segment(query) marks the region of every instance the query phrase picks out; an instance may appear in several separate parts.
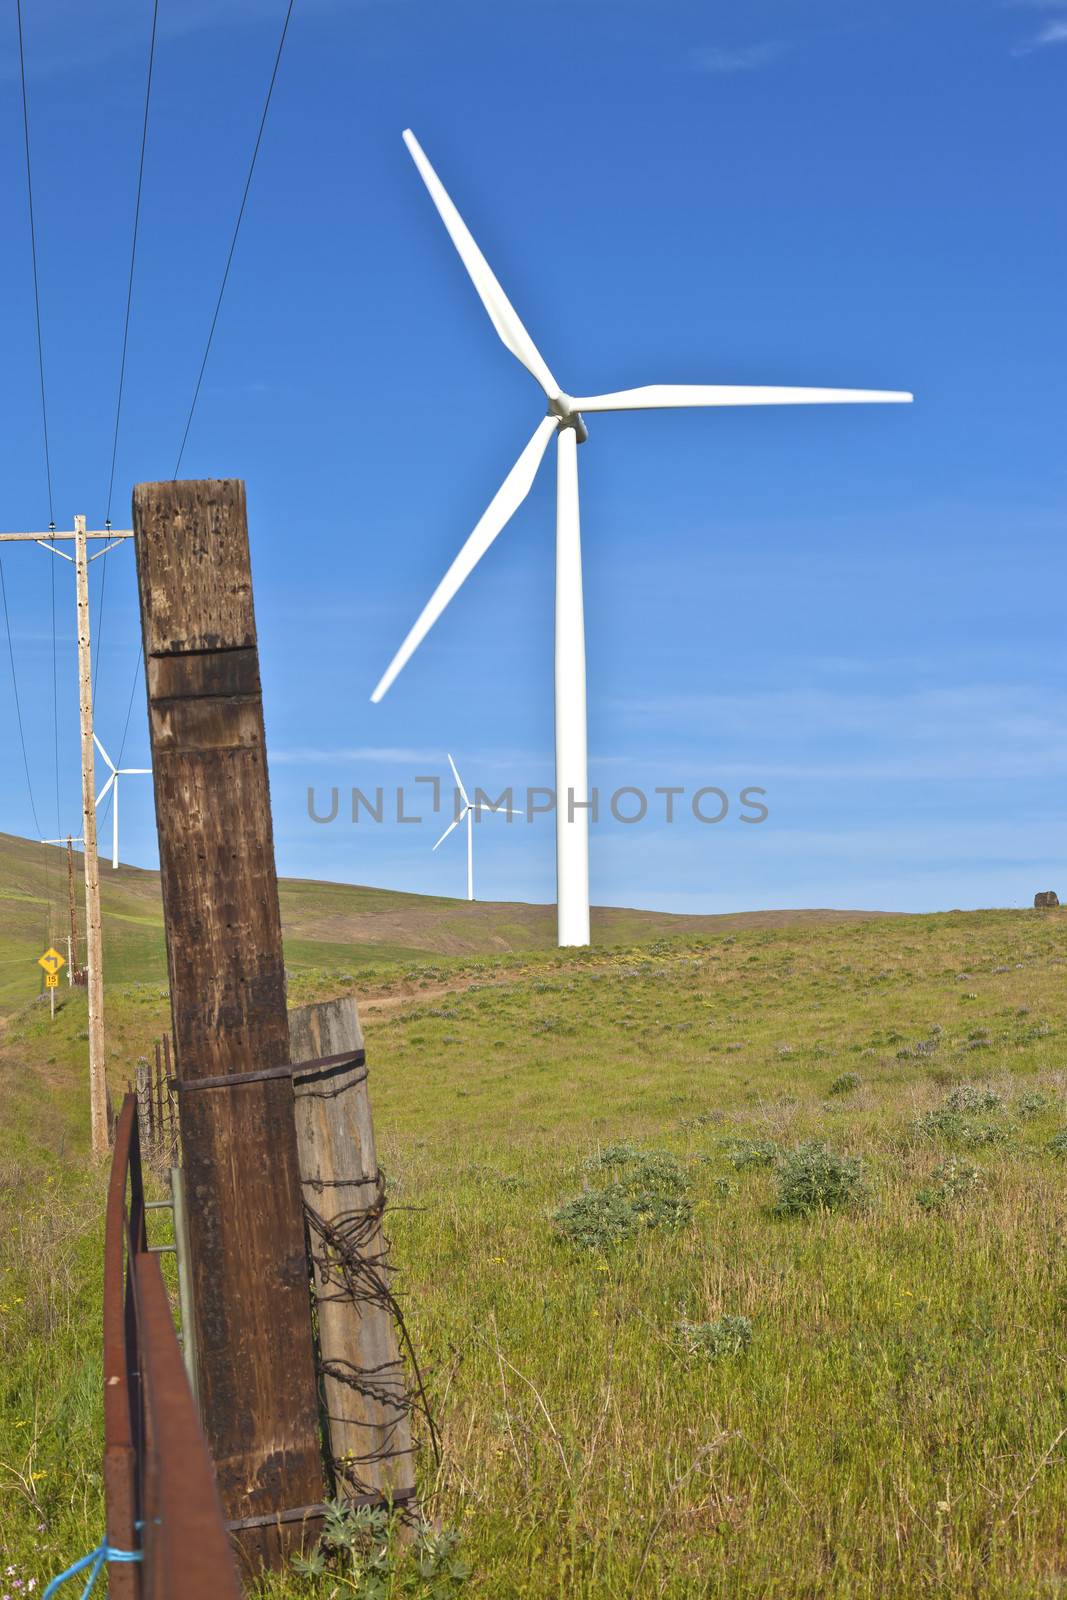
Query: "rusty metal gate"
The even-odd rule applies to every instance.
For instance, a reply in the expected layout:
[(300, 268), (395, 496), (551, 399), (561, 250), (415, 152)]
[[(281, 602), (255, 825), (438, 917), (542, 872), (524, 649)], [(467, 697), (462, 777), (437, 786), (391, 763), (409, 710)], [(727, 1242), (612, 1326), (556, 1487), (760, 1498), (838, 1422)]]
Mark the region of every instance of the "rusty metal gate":
[(239, 1600), (240, 1588), (211, 1462), (184, 1367), (158, 1257), (148, 1249), (135, 1094), (126, 1094), (117, 1124), (107, 1203), (104, 1263), (104, 1475), (108, 1546), (119, 1550), (143, 1552), (141, 1562), (109, 1563), (109, 1591), (114, 1600)]

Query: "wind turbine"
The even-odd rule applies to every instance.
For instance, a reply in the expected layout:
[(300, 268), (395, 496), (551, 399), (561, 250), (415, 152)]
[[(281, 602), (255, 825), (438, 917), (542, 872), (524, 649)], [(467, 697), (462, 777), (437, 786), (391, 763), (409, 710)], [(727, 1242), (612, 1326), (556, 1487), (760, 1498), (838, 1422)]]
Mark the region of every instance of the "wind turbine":
[(435, 852), (453, 830), (465, 820), (467, 825), (467, 900), (474, 902), (473, 856), (473, 824), (476, 812), (479, 820), (483, 809), (496, 815), (496, 808), (488, 805), (475, 807), (468, 796), (453, 758), (449, 752), (448, 759), (455, 781), (457, 800), (462, 799), (462, 807), (458, 809), (452, 821), (432, 848)]
[(370, 698), (379, 702), (438, 617), (529, 493), (552, 434), (557, 439), (555, 693), (557, 890), (558, 945), (579, 946), (589, 943), (587, 726), (585, 650), (577, 460), (577, 446), (588, 438), (583, 413), (660, 408), (911, 401), (910, 393), (866, 390), (703, 385), (653, 385), (576, 399), (559, 387), (411, 131), (405, 130), (403, 139), (501, 341), (539, 383), (547, 399), (547, 413), (411, 629)]
[(109, 791), (114, 787), (113, 806), (113, 851), (112, 862), (113, 870), (117, 870), (119, 863), (119, 780), (121, 776), (138, 775), (149, 775), (152, 769), (139, 769), (135, 768), (117, 769), (94, 731), (93, 739), (105, 763), (110, 770), (110, 774), (103, 788), (97, 796), (95, 804), (98, 810)]

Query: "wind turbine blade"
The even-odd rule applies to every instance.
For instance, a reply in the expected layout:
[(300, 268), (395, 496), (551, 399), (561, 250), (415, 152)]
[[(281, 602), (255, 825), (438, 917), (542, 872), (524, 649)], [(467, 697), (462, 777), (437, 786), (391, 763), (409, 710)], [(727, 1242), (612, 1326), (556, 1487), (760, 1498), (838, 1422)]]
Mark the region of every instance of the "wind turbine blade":
[(755, 386), (683, 385), (652, 385), (602, 395), (572, 399), (569, 403), (574, 410), (583, 412), (667, 408), (768, 405), (862, 403), (910, 403), (914, 396), (907, 392), (844, 389)]
[(399, 673), (475, 566), (527, 496), (549, 441), (558, 426), (556, 417), (544, 417), (542, 421), (420, 615), (370, 697), (373, 703), (379, 703)]
[(449, 835), (464, 819), (467, 814), (468, 807), (455, 818), (449, 825), (432, 848), (434, 852), (444, 841)]
[(103, 788), (96, 798), (95, 804), (97, 808), (99, 807), (111, 788), (116, 783), (117, 775), (113, 769), (111, 776), (107, 780)]
[(93, 736), (94, 742), (102, 757), (109, 769), (114, 774), (116, 769), (98, 737), (94, 731)]
[(458, 772), (457, 768), (451, 754), (448, 754), (448, 760), (455, 780), (456, 786), (463, 799), (465, 805), (468, 810), (470, 809), (470, 801)]
[(485, 308), (502, 342), (536, 379), (551, 400), (560, 394), (559, 387), (455, 207), (413, 133), (408, 128), (403, 134), (404, 141)]
[(119, 775), (150, 775), (152, 769), (117, 769)]
[(112, 864), (113, 870), (118, 870), (119, 864), (119, 800), (120, 786), (118, 782), (118, 773), (115, 777), (115, 784), (113, 810), (113, 845)]

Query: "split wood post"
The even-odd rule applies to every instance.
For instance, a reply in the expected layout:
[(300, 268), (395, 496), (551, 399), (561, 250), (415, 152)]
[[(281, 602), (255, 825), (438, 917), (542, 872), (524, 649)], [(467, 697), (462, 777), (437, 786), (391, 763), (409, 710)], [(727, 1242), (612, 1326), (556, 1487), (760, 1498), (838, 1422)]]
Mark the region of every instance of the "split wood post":
[[(396, 1322), (388, 1302), (390, 1274), (381, 1217), (384, 1191), (376, 1156), (362, 1032), (355, 998), (348, 997), (289, 1010), (298, 1153), (309, 1219), (309, 1239), (318, 1322), (319, 1357), (331, 1455), (339, 1496), (355, 1499), (387, 1497), (410, 1512), (415, 1511), (414, 1458), (407, 1390)], [(317, 1220), (334, 1229), (354, 1258), (340, 1263), (338, 1250), (317, 1232)], [(325, 1059), (325, 1064), (301, 1074), (298, 1064)], [(329, 1058), (355, 1057), (349, 1066)], [(345, 1293), (354, 1284), (356, 1297)]]
[(137, 1104), (137, 1117), (139, 1144), (145, 1152), (151, 1148), (150, 1118), (150, 1069), (147, 1059), (141, 1057), (135, 1065), (135, 1088)]
[(238, 480), (146, 483), (136, 486), (133, 505), (182, 1144), (185, 1165), (200, 1404), (225, 1512), (249, 1566), (279, 1565), (299, 1539), (305, 1508), (322, 1504), (324, 1489), (308, 1278), (289, 1056), (289, 1032), (244, 489)]

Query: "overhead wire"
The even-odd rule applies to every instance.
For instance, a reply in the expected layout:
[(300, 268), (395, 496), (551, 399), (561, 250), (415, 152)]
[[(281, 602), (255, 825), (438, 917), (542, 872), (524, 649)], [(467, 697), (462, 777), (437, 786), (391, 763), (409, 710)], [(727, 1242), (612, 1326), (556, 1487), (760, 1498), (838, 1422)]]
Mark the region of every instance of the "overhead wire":
[[(158, 21), (159, 0), (153, 0), (153, 8), (147, 68), (145, 94), (127, 289), (106, 506), (105, 527), (110, 530), (118, 445), (119, 440), (140, 220)], [(97, 620), (93, 691), (95, 697), (102, 654), (102, 638), (109, 551), (105, 549), (102, 562)]]
[[(27, 90), (25, 63), (25, 49), (21, 0), (16, 0), (17, 27), (29, 229), (30, 238), (40, 401), (50, 531), (54, 532), (55, 524), (42, 327)], [(33, 792), (17, 678), (6, 588), (0, 565), (0, 587), (3, 593), (3, 606), (9, 658), (23, 763), (31, 809), (38, 838), (42, 833)], [(51, 576), (52, 599), (53, 719), (57, 821), (59, 814), (58, 708), (56, 664), (55, 595), (54, 554)], [(49, 937), (52, 929), (52, 901), (50, 868), (46, 858), (45, 870)]]
[(8, 653), (15, 703), (18, 729), (24, 770), (31, 810), (38, 838), (43, 833), (38, 815), (30, 773), (25, 734), (15, 663), (6, 586), (2, 558), (0, 556), (0, 599), (2, 605), (8, 648)]
[[(158, 22), (159, 0), (154, 0), (146, 79), (146, 86), (132, 235), (127, 291), (107, 497), (106, 528), (110, 530), (111, 516), (127, 357), (143, 187)], [(101, 645), (108, 560), (108, 551), (103, 555), (96, 641), (96, 654), (93, 692), (96, 696), (96, 680), (102, 655)], [(132, 689), (117, 764), (121, 765), (132, 708), (133, 694)], [(101, 815), (101, 822), (105, 821), (113, 801), (113, 790), (108, 793)], [(140, 651), (134, 677), (135, 686), (140, 663)]]
[(275, 86), (295, 0), (289, 0), (285, 16), (239, 209), (198, 375), (172, 478), (176, 480), (180, 469), (212, 345), (230, 272)]
[(39, 379), (50, 527), (54, 529), (54, 516), (51, 465), (47, 413), (38, 269), (32, 175), (21, 0), (16, 0), (26, 174), (35, 308)]
[[(175, 465), (173, 477), (177, 479), (199, 397), (216, 330), (265, 129), (295, 1), (289, 0), (287, 6), (236, 220), (198, 374)], [(139, 647), (130, 689), (122, 736), (116, 765), (121, 767), (143, 658), (143, 640)], [(113, 797), (109, 792), (100, 820), (105, 820)]]
[[(134, 698), (139, 677), (143, 658), (143, 640), (139, 648), (130, 690), (126, 714), (116, 767), (121, 767), (131, 717)], [(105, 807), (102, 820), (106, 820), (107, 809), (111, 801), (111, 793), (109, 793)]]

